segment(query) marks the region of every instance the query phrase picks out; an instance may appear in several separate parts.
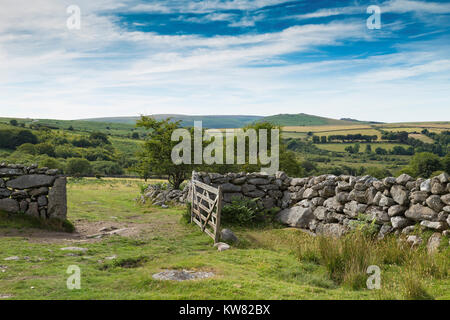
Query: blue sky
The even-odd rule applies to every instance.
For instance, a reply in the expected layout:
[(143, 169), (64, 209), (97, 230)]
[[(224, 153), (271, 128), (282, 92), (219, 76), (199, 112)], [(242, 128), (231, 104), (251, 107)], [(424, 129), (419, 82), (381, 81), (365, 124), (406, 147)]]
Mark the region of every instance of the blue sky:
[[(450, 120), (450, 1), (387, 0), (383, 1), (345, 1), (221, 0), (199, 1), (171, 0), (162, 1), (110, 0), (2, 0), (0, 6), (0, 116), (67, 119), (164, 113), (201, 114), (243, 114), (266, 115), (282, 113), (306, 113), (336, 118), (349, 117), (358, 119), (389, 122)], [(369, 30), (366, 25), (369, 5), (378, 5), (381, 9), (381, 29)], [(71, 4), (81, 8), (81, 30), (68, 30), (66, 22), (70, 15), (66, 11)]]

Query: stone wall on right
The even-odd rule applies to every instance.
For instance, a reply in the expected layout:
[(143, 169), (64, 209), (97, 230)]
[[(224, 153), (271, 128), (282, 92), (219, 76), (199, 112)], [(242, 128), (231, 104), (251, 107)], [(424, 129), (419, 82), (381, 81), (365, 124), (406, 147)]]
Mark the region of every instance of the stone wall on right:
[(390, 233), (402, 234), (410, 234), (414, 229), (416, 224), (420, 224), (421, 228), (433, 230), (448, 236), (450, 232), (450, 180), (448, 174), (444, 173), (430, 179), (414, 179), (407, 174), (403, 174), (396, 178), (388, 177), (381, 180), (368, 176), (359, 177), (326, 175), (307, 178), (291, 179), (288, 189), (292, 201), (291, 207), (281, 211), (277, 217), (280, 222), (291, 226), (304, 228), (320, 234), (339, 236), (356, 226), (359, 220), (374, 221), (379, 227), (379, 237), (381, 238)]

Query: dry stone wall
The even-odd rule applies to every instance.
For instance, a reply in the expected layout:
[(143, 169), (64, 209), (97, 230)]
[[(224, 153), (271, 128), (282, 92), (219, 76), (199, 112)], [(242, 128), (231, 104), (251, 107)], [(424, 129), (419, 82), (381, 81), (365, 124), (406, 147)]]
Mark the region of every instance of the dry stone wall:
[(57, 169), (39, 168), (35, 165), (30, 166), (18, 165), (7, 165), (1, 162), (0, 167), (0, 211), (15, 214), (21, 213), (27, 215), (43, 219), (47, 219), (54, 218), (62, 220), (66, 220), (67, 216), (66, 178), (58, 175)]
[[(405, 173), (397, 177), (388, 177), (380, 180), (370, 176), (357, 177), (344, 175), (325, 175), (303, 178), (292, 178), (280, 171), (276, 175), (270, 176), (259, 173), (229, 173), (224, 175), (215, 173), (195, 173), (194, 178), (209, 185), (222, 188), (224, 205), (231, 203), (232, 198), (259, 198), (265, 208), (280, 207), (277, 218), (281, 223), (294, 227), (308, 229), (314, 233), (339, 236), (356, 226), (355, 222), (363, 218), (376, 223), (380, 238), (389, 233), (409, 234), (417, 223), (423, 228), (435, 231), (449, 236), (450, 215), (450, 176), (445, 173), (430, 179), (414, 179)], [(189, 198), (187, 187), (183, 192), (172, 192), (173, 197), (167, 200), (184, 201)], [(165, 195), (159, 195), (158, 201), (164, 203)]]

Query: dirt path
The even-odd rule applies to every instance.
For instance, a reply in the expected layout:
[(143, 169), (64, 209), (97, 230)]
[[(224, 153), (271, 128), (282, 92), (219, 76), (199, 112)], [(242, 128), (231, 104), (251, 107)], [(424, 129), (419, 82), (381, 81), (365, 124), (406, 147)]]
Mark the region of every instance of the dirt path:
[(87, 243), (96, 242), (113, 235), (118, 235), (133, 238), (137, 238), (144, 234), (154, 231), (155, 225), (146, 223), (142, 224), (129, 222), (125, 223), (106, 221), (99, 221), (91, 222), (83, 220), (78, 220), (74, 222), (75, 228), (75, 232), (71, 233), (51, 231), (39, 229), (0, 229), (0, 238), (7, 237), (22, 237), (27, 238), (31, 243)]

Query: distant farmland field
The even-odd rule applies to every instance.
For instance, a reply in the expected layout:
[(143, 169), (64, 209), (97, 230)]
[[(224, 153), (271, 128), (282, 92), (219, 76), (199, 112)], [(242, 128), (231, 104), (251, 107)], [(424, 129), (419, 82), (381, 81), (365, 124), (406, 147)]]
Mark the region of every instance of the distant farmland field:
[(301, 132), (305, 133), (310, 132), (316, 133), (320, 132), (341, 131), (357, 131), (363, 129), (371, 129), (373, 128), (369, 125), (361, 125), (359, 124), (351, 125), (345, 124), (347, 125), (333, 125), (311, 126), (287, 126), (283, 127), (283, 131), (292, 132)]
[[(346, 152), (345, 149), (346, 147), (355, 145), (353, 144), (355, 143), (332, 143), (328, 144), (315, 144), (315, 146), (321, 149), (329, 151), (340, 152)], [(408, 147), (403, 144), (393, 143), (360, 143), (360, 153), (364, 153), (367, 144), (371, 145), (373, 151), (377, 148), (379, 147), (387, 150), (391, 150), (396, 146)]]

